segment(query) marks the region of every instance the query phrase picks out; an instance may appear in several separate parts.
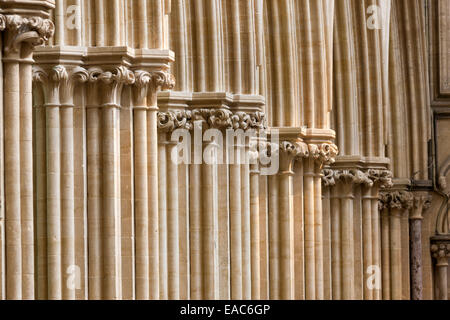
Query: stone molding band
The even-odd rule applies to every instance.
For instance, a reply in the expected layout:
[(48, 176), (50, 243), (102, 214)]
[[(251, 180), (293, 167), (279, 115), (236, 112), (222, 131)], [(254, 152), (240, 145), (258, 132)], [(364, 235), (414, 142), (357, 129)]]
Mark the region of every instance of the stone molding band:
[(245, 112), (234, 112), (224, 108), (218, 109), (214, 108), (208, 109), (201, 108), (203, 109), (158, 112), (158, 128), (164, 132), (169, 133), (177, 129), (185, 129), (190, 130), (194, 128), (193, 124), (199, 121), (208, 126), (209, 128), (243, 130), (251, 130), (249, 129), (262, 130), (267, 129), (266, 118), (264, 113), (260, 112), (249, 113)]

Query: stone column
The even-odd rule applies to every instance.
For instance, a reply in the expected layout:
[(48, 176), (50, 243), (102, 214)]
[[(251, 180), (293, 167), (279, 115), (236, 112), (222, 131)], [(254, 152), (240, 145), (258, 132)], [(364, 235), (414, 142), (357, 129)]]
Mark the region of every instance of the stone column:
[[(373, 283), (368, 285), (369, 277), (373, 275), (373, 266), (381, 268), (381, 251), (380, 224), (378, 210), (378, 194), (380, 186), (389, 187), (392, 179), (391, 173), (386, 170), (378, 170), (340, 169), (339, 166), (343, 166), (342, 162), (332, 165), (337, 168), (333, 170), (328, 168), (323, 171), (322, 183), (326, 191), (330, 193), (329, 199), (323, 199), (330, 212), (331, 252), (332, 298), (336, 300), (343, 299), (358, 299), (356, 283), (360, 279), (361, 298), (368, 300), (380, 299), (381, 289)], [(359, 187), (362, 191), (361, 201), (355, 197)], [(356, 219), (354, 214), (361, 210), (361, 220)], [(361, 234), (361, 240), (356, 238), (357, 232)], [(354, 248), (357, 244), (361, 248)]]
[[(256, 150), (252, 149), (255, 145), (251, 144), (250, 149), (250, 203), (250, 227), (251, 249), (251, 293), (251, 300), (257, 300), (261, 299), (261, 268), (260, 263), (261, 259), (260, 228), (260, 174), (259, 165), (256, 163), (259, 156), (256, 145)], [(250, 143), (259, 144), (255, 141), (251, 141)]]
[(412, 197), (410, 192), (394, 190), (390, 192), (385, 192), (381, 194), (382, 208), (386, 210), (387, 216), (382, 219), (390, 219), (382, 221), (382, 233), (385, 238), (383, 241), (383, 246), (388, 246), (390, 252), (384, 252), (383, 258), (385, 262), (389, 258), (389, 268), (383, 268), (383, 278), (385, 278), (385, 273), (389, 273), (390, 284), (383, 283), (383, 286), (388, 285), (390, 286), (390, 295), (388, 299), (383, 293), (383, 299), (402, 300), (403, 298), (403, 282), (402, 257), (406, 248), (402, 248), (402, 234), (401, 221), (403, 213), (412, 207)]
[[(178, 140), (172, 140), (172, 135), (175, 130), (183, 130), (187, 132), (193, 126), (190, 122), (190, 112), (178, 111), (170, 111), (166, 112), (160, 112), (158, 116), (159, 140), (160, 149), (159, 156), (160, 173), (159, 177), (161, 189), (159, 190), (160, 196), (160, 207), (165, 211), (160, 214), (166, 214), (167, 218), (161, 215), (159, 219), (165, 221), (164, 227), (166, 230), (164, 237), (163, 242), (167, 248), (167, 262), (166, 278), (163, 280), (167, 282), (167, 297), (172, 300), (180, 299), (180, 238), (179, 211), (178, 169), (179, 161), (178, 156), (181, 150), (178, 147)], [(182, 150), (184, 154), (189, 150)], [(186, 140), (186, 135), (182, 137)], [(177, 135), (177, 139), (181, 138)]]
[(315, 272), (315, 247), (314, 212), (314, 175), (315, 177), (314, 168), (315, 164), (313, 158), (306, 158), (304, 161), (304, 201), (305, 208), (304, 217), (305, 247), (304, 251), (305, 269), (305, 296), (306, 300), (315, 300), (317, 294), (315, 280), (316, 277)]
[[(67, 271), (75, 266), (75, 224), (74, 141), (73, 93), (75, 86), (78, 82), (87, 82), (88, 75), (85, 69), (68, 64), (67, 67), (62, 65), (35, 67), (33, 71), (33, 77), (36, 83), (41, 83), (43, 91), (43, 105), (39, 107), (44, 109), (46, 121), (41, 124), (45, 126), (46, 138), (38, 136), (41, 141), (36, 142), (44, 145), (47, 153), (47, 167), (44, 173), (40, 167), (36, 168), (38, 177), (43, 175), (47, 184), (38, 183), (36, 187), (38, 193), (43, 195), (46, 206), (37, 206), (37, 215), (45, 219), (38, 219), (37, 229), (38, 237), (38, 247), (46, 246), (47, 258), (45, 262), (38, 256), (38, 271), (44, 270), (46, 274), (38, 273), (38, 279), (47, 279), (44, 288), (48, 287), (46, 294), (38, 297), (58, 300), (63, 299), (75, 300), (75, 288), (67, 285)], [(43, 269), (42, 264), (47, 265)]]
[(431, 195), (428, 193), (419, 193), (414, 193), (414, 198), (413, 207), (409, 218), (410, 232), (410, 263), (411, 285), (411, 300), (422, 300), (423, 285), (422, 274), (422, 228), (423, 214), (431, 205)]
[(436, 298), (440, 300), (448, 300), (448, 272), (450, 253), (450, 244), (446, 241), (435, 241), (431, 248), (432, 255), (436, 262), (437, 273), (436, 277), (437, 285), (438, 291), (439, 289), (438, 295)]
[(32, 73), (33, 53), (35, 46), (43, 44), (53, 35), (54, 27), (46, 12), (53, 7), (53, 3), (48, 1), (23, 5), (19, 11), (21, 15), (17, 15), (15, 9), (16, 1), (3, 1), (0, 19), (0, 30), (4, 31), (3, 44), (3, 66), (4, 74), (3, 95), (4, 129), (5, 217), (6, 299), (35, 299), (34, 229), (33, 192), (32, 103)]
[(294, 289), (295, 279), (295, 254), (294, 231), (293, 185), (294, 167), (294, 162), (297, 157), (301, 157), (306, 155), (307, 146), (302, 142), (282, 142), (280, 145), (280, 154), (279, 158), (280, 162), (279, 172), (277, 177), (278, 189), (278, 205), (279, 247), (278, 252), (280, 289), (278, 298), (284, 300), (294, 299), (295, 287)]
[(136, 225), (140, 226), (136, 230), (136, 298), (140, 300), (148, 300), (150, 296), (150, 265), (149, 260), (150, 256), (149, 247), (149, 213), (148, 162), (148, 155), (147, 138), (148, 134), (147, 121), (147, 96), (148, 86), (151, 80), (151, 75), (143, 71), (135, 71), (136, 81), (134, 88), (134, 99), (133, 103), (134, 117), (134, 150), (135, 154), (134, 158), (135, 188), (135, 215)]
[[(92, 237), (98, 241), (96, 248), (101, 254), (96, 256), (96, 251), (90, 250), (91, 268), (101, 269), (102, 276), (100, 277), (101, 287), (101, 299), (118, 299), (122, 298), (121, 287), (121, 235), (120, 216), (121, 210), (119, 201), (120, 195), (119, 161), (120, 155), (119, 140), (120, 121), (119, 116), (121, 105), (121, 97), (123, 86), (135, 83), (135, 74), (123, 66), (116, 66), (107, 71), (94, 67), (89, 69), (90, 80), (94, 85), (90, 87), (90, 97), (98, 93), (96, 101), (88, 101), (90, 114), (88, 114), (87, 125), (100, 136), (88, 136), (88, 158), (96, 156), (95, 164), (91, 169), (95, 171), (91, 184), (91, 189), (88, 185), (88, 197), (96, 201), (92, 214), (97, 210), (97, 215), (88, 226)], [(89, 154), (89, 150), (95, 153)]]

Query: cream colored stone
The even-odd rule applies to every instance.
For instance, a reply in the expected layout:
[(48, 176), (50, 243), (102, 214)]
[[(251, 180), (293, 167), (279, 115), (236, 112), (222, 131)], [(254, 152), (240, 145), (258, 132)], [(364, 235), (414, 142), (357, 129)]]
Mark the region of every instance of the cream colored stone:
[[(19, 16), (16, 1), (6, 0), (0, 4), (0, 27), (2, 34), (0, 145), (0, 299), (235, 299), (411, 299), (422, 289), (424, 298), (448, 298), (448, 262), (444, 261), (445, 248), (429, 246), (431, 237), (441, 245), (450, 228), (440, 207), (448, 188), (448, 131), (445, 118), (448, 113), (448, 6), (444, 0), (431, 1), (389, 0), (254, 0), (110, 0), (36, 1), (24, 4)], [(169, 140), (173, 130), (181, 128), (193, 133), (194, 119), (204, 120), (204, 129), (212, 128), (224, 133), (229, 128), (278, 130), (281, 137), (276, 149), (266, 141), (261, 141), (281, 158), (278, 173), (267, 177), (256, 164), (174, 164), (170, 158), (177, 144)], [(429, 155), (432, 109), (436, 116), (435, 154)], [(80, 22), (66, 12), (72, 4), (80, 8)], [(417, 192), (430, 199), (431, 208), (426, 214)], [(367, 285), (375, 269), (381, 288)], [(430, 155), (439, 176), (433, 187)], [(204, 152), (212, 143), (191, 144)], [(245, 155), (253, 154), (247, 146), (238, 146)], [(410, 226), (423, 219), (421, 231)], [(417, 249), (410, 257), (409, 245)], [(422, 271), (412, 270), (419, 264)]]

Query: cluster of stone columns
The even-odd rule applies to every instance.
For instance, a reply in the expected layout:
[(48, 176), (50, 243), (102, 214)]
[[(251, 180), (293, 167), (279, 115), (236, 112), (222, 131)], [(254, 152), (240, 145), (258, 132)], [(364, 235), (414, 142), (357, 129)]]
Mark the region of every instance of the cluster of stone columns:
[[(37, 294), (39, 299), (73, 299), (82, 297), (92, 299), (140, 299), (159, 298), (160, 284), (158, 246), (160, 242), (158, 238), (159, 226), (158, 198), (155, 193), (158, 187), (157, 120), (156, 91), (173, 87), (174, 81), (171, 75), (166, 72), (167, 65), (161, 64), (161, 53), (156, 59), (153, 53), (108, 51), (109, 58), (127, 62), (102, 64), (94, 54), (89, 55), (86, 51), (60, 48), (39, 52), (36, 58), (39, 62), (33, 73), (36, 86), (35, 112), (36, 126), (35, 138), (36, 184), (37, 249), (38, 253), (37, 280)], [(124, 149), (128, 138), (136, 141), (131, 154)], [(60, 59), (60, 64), (47, 60), (56, 52)], [(126, 170), (125, 164), (133, 162), (135, 171)], [(74, 104), (74, 90), (82, 97)], [(85, 194), (75, 196), (78, 187), (84, 190)], [(76, 153), (82, 153), (82, 162), (75, 158)], [(128, 199), (129, 192), (135, 193), (135, 197)], [(163, 58), (166, 62), (171, 60), (170, 55)]]
[(327, 261), (331, 279), (327, 291), (328, 299), (343, 300), (355, 299), (376, 300), (381, 300), (381, 282), (376, 277), (381, 276), (381, 256), (380, 217), (378, 209), (379, 189), (389, 187), (392, 183), (392, 177), (390, 172), (386, 170), (336, 169), (325, 169), (323, 177), (323, 205), (327, 223), (324, 227), (330, 253)]
[(383, 280), (382, 286), (383, 299), (402, 300), (412, 299), (420, 301), (423, 297), (423, 267), (424, 259), (422, 251), (422, 223), (423, 215), (430, 206), (431, 198), (428, 192), (412, 192), (403, 190), (396, 185), (391, 191), (381, 193), (379, 208), (381, 213), (382, 272)]
[[(180, 288), (184, 288), (183, 292), (177, 293), (177, 297), (189, 297), (193, 299), (258, 299), (268, 291), (261, 289), (261, 283), (266, 277), (260, 273), (261, 265), (268, 262), (261, 259), (265, 249), (261, 247), (260, 212), (261, 206), (259, 186), (261, 178), (258, 174), (258, 165), (250, 161), (251, 152), (249, 142), (242, 141), (239, 135), (231, 140), (225, 140), (227, 130), (256, 130), (265, 128), (264, 115), (260, 112), (234, 112), (227, 108), (217, 109), (202, 108), (190, 110), (173, 110), (161, 111), (158, 118), (159, 134), (159, 159), (160, 177), (159, 192), (161, 217), (167, 214), (167, 221), (160, 226), (160, 233), (170, 233), (174, 243), (171, 247), (165, 239), (161, 245), (168, 249), (166, 255), (177, 261), (169, 261), (166, 268), (171, 268), (177, 265), (178, 270), (168, 284)], [(173, 155), (180, 152), (177, 147), (180, 137), (184, 138), (183, 142), (187, 147), (179, 164)], [(189, 180), (189, 190), (182, 182), (186, 177), (186, 173)], [(184, 210), (188, 196), (188, 211)], [(171, 220), (172, 211), (176, 213)], [(215, 136), (208, 136), (212, 131)], [(177, 188), (179, 181), (182, 188)]]
[[(426, 88), (424, 35), (420, 33), (418, 44), (405, 54), (413, 38), (403, 32), (424, 24), (422, 1), (415, 1), (411, 7), (402, 0), (338, 0), (264, 1), (212, 0), (72, 1), (83, 13), (73, 31), (65, 18), (69, 2), (35, 1), (21, 5), (21, 15), (17, 15), (14, 1), (4, 0), (1, 6), (2, 54), (1, 121), (0, 298), (17, 299), (259, 299), (422, 299), (421, 219), (430, 202), (429, 194), (408, 192), (409, 176), (427, 180), (427, 134)], [(431, 249), (437, 261), (437, 279), (440, 298), (445, 298), (448, 249), (441, 242)], [(254, 129), (268, 136), (220, 143), (229, 129), (247, 134)], [(264, 153), (274, 155), (280, 168), (265, 176)], [(174, 162), (173, 157), (188, 136), (190, 140), (183, 156), (189, 155), (192, 162)], [(34, 49), (50, 39), (54, 31), (51, 15), (56, 19), (56, 37), (44, 48)], [(366, 10), (374, 6), (381, 10), (379, 17), (367, 17)], [(398, 83), (405, 75), (411, 79), (406, 86)], [(390, 189), (393, 178), (405, 178)], [(411, 68), (398, 68), (403, 59)], [(157, 94), (162, 88), (176, 91)], [(407, 156), (405, 145), (414, 145)], [(405, 129), (416, 124), (420, 130)], [(179, 79), (176, 87), (171, 72)]]

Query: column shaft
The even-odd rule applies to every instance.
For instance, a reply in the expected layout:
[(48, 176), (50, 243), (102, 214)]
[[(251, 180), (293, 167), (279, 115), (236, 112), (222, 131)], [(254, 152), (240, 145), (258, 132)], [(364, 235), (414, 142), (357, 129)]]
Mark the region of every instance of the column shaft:
[(4, 121), (6, 125), (4, 134), (5, 144), (5, 202), (7, 205), (5, 209), (6, 267), (6, 295), (7, 299), (17, 300), (22, 298), (22, 240), (21, 217), (21, 168), (20, 163), (21, 153), (20, 132), (21, 128), (20, 113), (20, 87), (19, 62), (6, 62), (4, 65)]
[(410, 253), (411, 282), (411, 300), (422, 300), (423, 285), (422, 274), (422, 219), (410, 219)]
[(401, 227), (401, 221), (402, 209), (391, 209), (390, 224), (390, 261), (391, 283), (392, 296), (390, 297), (394, 300), (402, 300), (402, 268)]
[(135, 203), (136, 235), (136, 298), (139, 300), (147, 300), (150, 296), (150, 283), (149, 279), (150, 275), (149, 254), (149, 209), (148, 170), (147, 129), (147, 110), (134, 110), (134, 147), (135, 155), (134, 159), (135, 179)]
[(87, 110), (87, 174), (88, 202), (87, 209), (89, 213), (87, 220), (88, 224), (88, 248), (89, 256), (88, 260), (89, 288), (89, 298), (93, 300), (98, 300), (102, 298), (103, 259), (102, 242), (102, 227), (101, 227), (103, 216), (102, 217), (103, 207), (101, 199), (102, 195), (102, 185), (101, 181), (102, 177), (101, 165), (102, 159), (101, 153), (102, 143), (101, 110), (97, 107), (89, 107)]
[(54, 300), (58, 300), (62, 299), (62, 281), (61, 258), (61, 192), (60, 143), (60, 120), (59, 107), (50, 105), (46, 107), (47, 148), (47, 239), (47, 246), (48, 282), (48, 298)]
[(315, 257), (315, 217), (314, 206), (315, 202), (314, 193), (314, 161), (308, 158), (304, 160), (305, 166), (304, 182), (305, 206), (304, 218), (305, 238), (305, 294), (306, 292), (305, 298), (308, 300), (315, 300), (317, 296), (316, 290)]
[(75, 235), (75, 185), (74, 150), (74, 113), (73, 106), (65, 106), (60, 110), (61, 130), (61, 203), (62, 210), (61, 214), (62, 250), (62, 271), (63, 275), (62, 292), (63, 299), (70, 300), (75, 300), (75, 295), (76, 283), (78, 279), (69, 279), (69, 276), (73, 274), (77, 277), (75, 267)]

